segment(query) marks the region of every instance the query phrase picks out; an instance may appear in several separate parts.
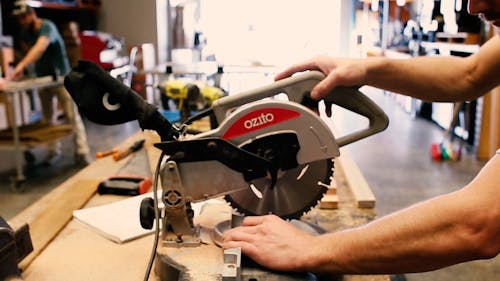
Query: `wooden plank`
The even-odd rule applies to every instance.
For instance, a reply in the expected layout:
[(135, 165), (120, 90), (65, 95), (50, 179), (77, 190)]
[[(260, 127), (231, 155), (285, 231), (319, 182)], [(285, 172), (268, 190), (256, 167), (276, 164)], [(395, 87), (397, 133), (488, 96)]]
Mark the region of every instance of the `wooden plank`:
[(336, 209), (338, 208), (339, 198), (337, 194), (337, 185), (334, 179), (332, 179), (330, 186), (327, 191), (326, 193), (320, 201), (320, 203), (319, 207), (322, 209)]
[[(9, 224), (15, 228), (21, 226), (26, 223), (29, 225), (34, 247), (34, 251), (20, 263), (21, 269), (25, 269), (33, 260), (52, 240), (67, 223), (71, 220), (73, 210), (83, 207), (96, 191), (97, 183), (103, 179), (116, 173), (127, 161), (128, 157), (119, 161), (114, 161), (111, 156), (95, 161), (67, 180), (9, 221)], [(129, 146), (139, 139), (144, 137), (140, 131), (126, 140), (123, 144), (124, 148)]]
[(492, 124), (491, 123), (491, 93), (487, 93), (483, 98), (482, 114), (481, 119), (480, 132), (478, 148), (476, 153), (476, 157), (480, 160), (485, 160), (490, 158), (490, 148), (491, 128)]
[(491, 90), (492, 96), (491, 124), (492, 124), (491, 131), (490, 154), (490, 158), (496, 153), (496, 150), (500, 148), (500, 115), (498, 114), (500, 111), (500, 86)]
[(59, 86), (63, 85), (64, 77), (59, 77), (55, 82), (52, 76), (42, 76), (44, 77), (30, 78), (25, 79), (18, 81), (9, 81), (6, 86), (1, 90), (5, 92), (13, 93), (21, 91), (33, 89), (37, 89), (49, 87)]
[(341, 148), (341, 154), (337, 161), (345, 176), (346, 180), (357, 203), (358, 208), (374, 208), (376, 200), (375, 196), (372, 191), (365, 178), (362, 174), (359, 168), (355, 163), (346, 148)]
[(500, 148), (500, 117), (498, 113), (500, 109), (500, 87), (496, 87), (483, 97), (483, 104), (481, 122), (479, 141), (478, 147), (476, 155), (479, 160), (487, 160), (493, 156), (498, 148)]
[[(20, 131), (19, 138), (20, 144), (24, 146), (37, 146), (53, 142), (71, 135), (73, 132), (73, 126), (68, 124), (54, 125), (44, 125), (38, 123), (25, 126), (19, 127)], [(11, 146), (13, 143), (13, 134), (12, 130), (6, 130), (0, 132), (0, 145), (7, 145)]]
[[(153, 234), (122, 244), (117, 244), (103, 237), (96, 232), (75, 220), (71, 220), (58, 235), (36, 259), (23, 272), (22, 276), (24, 281), (90, 281), (110, 280), (133, 281), (142, 280), (147, 264), (153, 243)], [(101, 199), (110, 198), (114, 196), (96, 196), (90, 200), (92, 201), (97, 197)], [(152, 273), (150, 280), (157, 280)], [(117, 219), (121, 219), (120, 214), (116, 214)]]
[(320, 203), (320, 208), (323, 209), (338, 209), (338, 205), (339, 201), (338, 195), (334, 194), (325, 194), (321, 200)]
[(88, 179), (86, 180), (80, 180), (71, 186), (71, 192), (67, 192), (59, 195), (49, 207), (29, 224), (31, 237), (34, 249), (20, 264), (20, 268), (26, 268), (44, 249), (52, 240), (65, 226), (72, 218), (72, 212), (84, 206), (85, 204), (95, 193), (100, 180), (92, 179)]
[[(376, 199), (370, 187), (366, 181), (359, 168), (353, 160), (348, 151), (345, 147), (340, 147), (340, 156), (334, 160), (338, 163), (340, 169), (342, 169), (344, 174), (359, 209), (360, 208), (374, 208), (375, 206)], [(321, 113), (321, 118), (333, 132), (334, 136), (341, 136), (345, 135), (334, 125), (332, 118), (325, 115), (327, 114)], [(324, 109), (320, 108), (320, 112), (324, 112)]]

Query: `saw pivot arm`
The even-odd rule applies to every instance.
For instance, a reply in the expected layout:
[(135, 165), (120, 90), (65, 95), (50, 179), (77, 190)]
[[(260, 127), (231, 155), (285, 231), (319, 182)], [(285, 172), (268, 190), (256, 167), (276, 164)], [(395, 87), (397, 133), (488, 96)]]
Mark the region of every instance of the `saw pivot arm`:
[(164, 142), (155, 144), (156, 147), (164, 151), (166, 155), (171, 155), (170, 160), (180, 163), (187, 162), (193, 162), (213, 160), (217, 160), (230, 168), (243, 174), (246, 181), (250, 181), (257, 178), (264, 177), (269, 174), (275, 184), (277, 175), (277, 168), (269, 161), (257, 155), (241, 149), (226, 140), (219, 138), (204, 138), (202, 139)]

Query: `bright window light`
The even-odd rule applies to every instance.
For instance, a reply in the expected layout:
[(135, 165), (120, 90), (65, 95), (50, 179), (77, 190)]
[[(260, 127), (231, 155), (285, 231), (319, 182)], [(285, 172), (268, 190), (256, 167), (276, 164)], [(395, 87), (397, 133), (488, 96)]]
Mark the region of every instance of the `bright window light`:
[(379, 9), (379, 1), (377, 0), (372, 0), (371, 3), (371, 9), (373, 12), (377, 12)]
[[(341, 1), (321, 0), (298, 1), (280, 0), (212, 0), (208, 1), (201, 1), (199, 25), (207, 39), (207, 44), (206, 48), (216, 55), (217, 61), (230, 64), (244, 64), (285, 65), (321, 54), (339, 54), (340, 45), (339, 41), (340, 35)], [(224, 6), (224, 13), (220, 10)]]

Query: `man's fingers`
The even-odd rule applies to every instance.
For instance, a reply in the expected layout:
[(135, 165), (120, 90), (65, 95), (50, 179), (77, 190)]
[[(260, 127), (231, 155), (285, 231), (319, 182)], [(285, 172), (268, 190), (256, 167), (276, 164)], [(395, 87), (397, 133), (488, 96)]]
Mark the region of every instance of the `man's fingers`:
[(275, 76), (275, 81), (283, 79), (289, 77), (293, 74), (297, 72), (299, 72), (307, 70), (320, 70), (316, 63), (312, 60), (309, 60), (302, 63), (296, 64), (286, 69), (280, 73)]
[(260, 224), (264, 221), (265, 217), (266, 216), (248, 216), (246, 217), (245, 217), (242, 223), (242, 226), (254, 226)]
[(226, 231), (223, 235), (223, 241), (247, 241), (251, 242), (255, 239), (255, 235), (257, 232), (255, 228), (253, 227), (248, 227), (242, 226), (244, 227), (239, 227)]
[(224, 249), (235, 248), (241, 248), (242, 252), (246, 255), (252, 258), (253, 258), (257, 255), (258, 249), (252, 244), (247, 242), (241, 241), (229, 241), (223, 243), (223, 247)]
[(271, 215), (252, 216), (245, 217), (242, 223), (242, 226), (256, 226), (262, 224), (266, 221), (270, 221), (283, 220), (277, 216), (273, 214), (269, 214)]
[(337, 75), (335, 70), (334, 70), (324, 79), (317, 84), (311, 91), (311, 97), (314, 99), (319, 99), (324, 97), (328, 95), (334, 88), (338, 86)]

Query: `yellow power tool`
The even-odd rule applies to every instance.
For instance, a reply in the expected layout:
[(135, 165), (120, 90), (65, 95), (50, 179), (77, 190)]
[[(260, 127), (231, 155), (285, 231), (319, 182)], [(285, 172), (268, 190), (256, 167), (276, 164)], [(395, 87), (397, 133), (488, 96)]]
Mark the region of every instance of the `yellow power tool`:
[(164, 95), (162, 95), (162, 100), (165, 108), (169, 108), (167, 104), (169, 99), (176, 101), (180, 114), (180, 121), (183, 122), (187, 120), (191, 115), (191, 110), (200, 110), (206, 108), (211, 107), (214, 101), (226, 95), (222, 89), (207, 85), (204, 83), (195, 81), (191, 82), (180, 80), (168, 80), (160, 85), (160, 89), (164, 90)]

